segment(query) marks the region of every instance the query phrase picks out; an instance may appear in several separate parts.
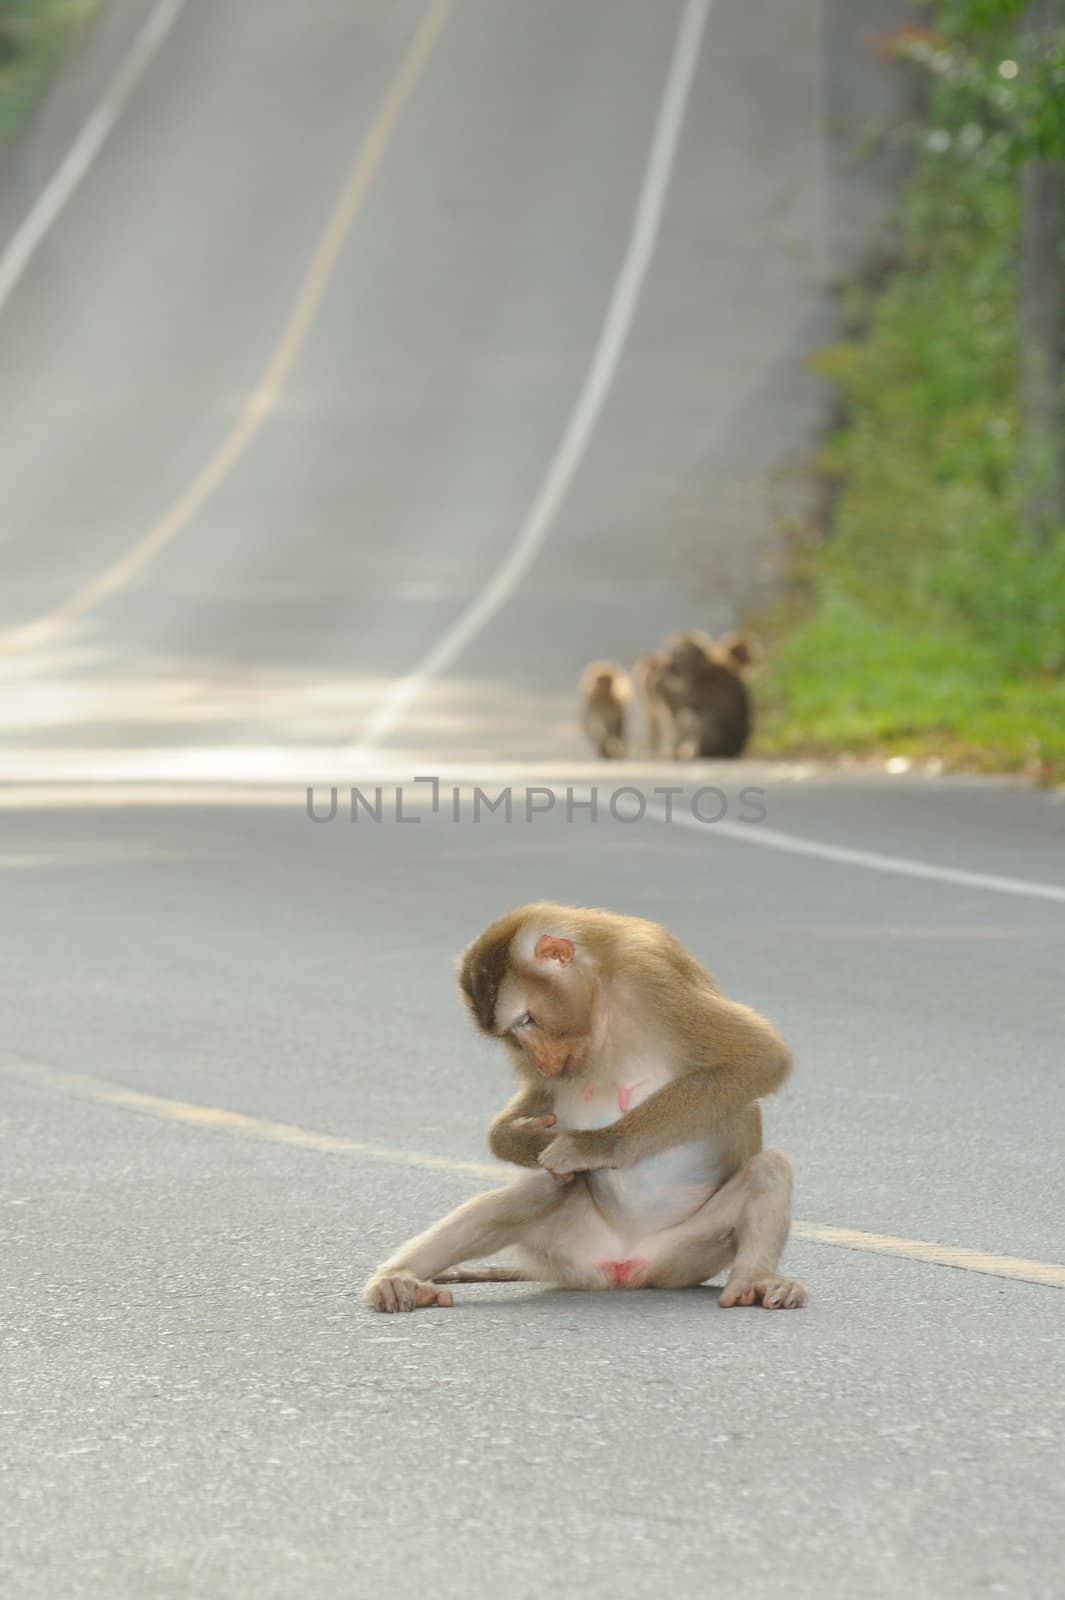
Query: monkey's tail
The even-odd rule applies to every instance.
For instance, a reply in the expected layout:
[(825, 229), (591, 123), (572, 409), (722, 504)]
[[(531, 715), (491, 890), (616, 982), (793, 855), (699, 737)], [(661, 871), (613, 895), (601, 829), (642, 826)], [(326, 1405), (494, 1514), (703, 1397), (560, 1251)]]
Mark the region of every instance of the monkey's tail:
[(485, 1267), (454, 1270), (440, 1273), (434, 1276), (431, 1281), (435, 1284), (528, 1282), (534, 1281), (519, 1270), (499, 1267)]

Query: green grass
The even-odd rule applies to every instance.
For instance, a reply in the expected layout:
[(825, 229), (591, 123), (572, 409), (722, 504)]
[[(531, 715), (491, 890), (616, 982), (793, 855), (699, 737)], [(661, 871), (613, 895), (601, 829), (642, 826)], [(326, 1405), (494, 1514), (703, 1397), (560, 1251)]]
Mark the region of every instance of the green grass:
[(1017, 474), (1017, 180), (994, 141), (950, 128), (950, 146), (923, 156), (902, 208), (903, 261), (884, 293), (867, 305), (856, 291), (851, 320), (863, 334), (821, 353), (815, 364), (838, 385), (846, 406), (847, 423), (825, 447), (821, 468), (837, 489), (831, 537), (796, 554), (798, 609), (793, 602), (768, 624), (774, 643), (759, 745), (765, 752), (810, 749), (940, 756), (952, 764), (1038, 771), (1043, 778), (1065, 774), (1065, 534), (1041, 547), (1024, 529)]
[(842, 592), (823, 589), (815, 615), (778, 644), (758, 746), (764, 753), (852, 751), (872, 755), (905, 755), (921, 760), (935, 756), (949, 765), (1002, 771), (1027, 767), (1045, 777), (1065, 772), (1065, 678), (1004, 674), (995, 652), (962, 631), (931, 628), (923, 633), (870, 612)]
[(0, 142), (8, 138), (25, 116), (62, 59), (72, 34), (98, 7), (100, 0), (0, 0)]

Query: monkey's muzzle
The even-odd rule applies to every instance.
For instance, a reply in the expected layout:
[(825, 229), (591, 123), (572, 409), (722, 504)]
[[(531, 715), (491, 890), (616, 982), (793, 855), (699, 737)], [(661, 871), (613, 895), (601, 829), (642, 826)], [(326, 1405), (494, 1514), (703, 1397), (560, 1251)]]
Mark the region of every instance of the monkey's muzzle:
[(572, 1075), (579, 1070), (581, 1060), (579, 1052), (574, 1049), (574, 1042), (570, 1040), (547, 1041), (542, 1040), (524, 1042), (525, 1053), (532, 1064), (543, 1076), (553, 1079)]

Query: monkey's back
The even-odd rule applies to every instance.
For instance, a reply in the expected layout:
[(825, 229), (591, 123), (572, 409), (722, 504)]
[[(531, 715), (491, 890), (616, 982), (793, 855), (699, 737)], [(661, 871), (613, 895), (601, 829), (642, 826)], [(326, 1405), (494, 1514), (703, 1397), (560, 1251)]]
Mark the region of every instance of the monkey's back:
[(705, 758), (733, 758), (741, 754), (749, 739), (751, 728), (750, 695), (741, 677), (722, 662), (707, 661), (694, 676), (691, 689), (690, 707), (698, 723), (698, 754)]

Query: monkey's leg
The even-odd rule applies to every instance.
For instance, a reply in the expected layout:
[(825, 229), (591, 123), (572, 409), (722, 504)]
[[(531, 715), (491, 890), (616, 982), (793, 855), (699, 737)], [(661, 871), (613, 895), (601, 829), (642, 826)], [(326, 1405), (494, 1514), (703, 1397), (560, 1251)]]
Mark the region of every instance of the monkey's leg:
[(474, 1257), (490, 1255), (516, 1241), (527, 1224), (548, 1214), (565, 1202), (568, 1186), (559, 1184), (545, 1172), (526, 1175), (496, 1190), (474, 1197), (429, 1229), (405, 1243), (389, 1260), (379, 1267), (363, 1291), (363, 1298), (373, 1309), (384, 1312), (407, 1311), (430, 1306), (449, 1306), (454, 1302), (450, 1290), (433, 1284), (431, 1279), (448, 1268)]
[(776, 1272), (791, 1220), (792, 1169), (786, 1157), (776, 1149), (754, 1155), (691, 1219), (671, 1231), (666, 1252), (654, 1259), (644, 1281), (650, 1287), (671, 1288), (691, 1286), (707, 1280), (731, 1261), (731, 1272), (718, 1302), (722, 1308), (760, 1303), (768, 1309), (794, 1309), (806, 1303), (802, 1285)]
[(672, 711), (667, 707), (661, 709), (656, 715), (654, 726), (652, 754), (656, 755), (660, 754), (671, 761), (675, 756), (674, 720)]
[(693, 713), (685, 708), (680, 708), (674, 713), (673, 728), (673, 758), (678, 761), (691, 761), (699, 755), (699, 722)]
[(737, 1249), (731, 1271), (718, 1303), (723, 1308), (761, 1304), (768, 1309), (795, 1309), (805, 1304), (806, 1295), (802, 1284), (777, 1273), (777, 1267), (790, 1230), (791, 1218), (792, 1168), (781, 1150), (769, 1150), (753, 1158), (741, 1175), (746, 1178), (747, 1194), (736, 1229)]

